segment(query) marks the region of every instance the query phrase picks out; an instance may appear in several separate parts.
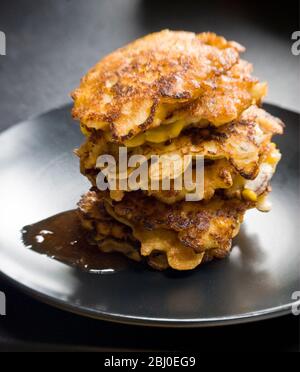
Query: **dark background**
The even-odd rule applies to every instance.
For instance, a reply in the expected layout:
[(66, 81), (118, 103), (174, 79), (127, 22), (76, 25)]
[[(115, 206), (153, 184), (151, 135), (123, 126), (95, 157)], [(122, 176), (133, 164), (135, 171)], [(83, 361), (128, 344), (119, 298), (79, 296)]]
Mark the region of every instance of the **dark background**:
[[(0, 131), (32, 116), (62, 105), (70, 100), (69, 93), (78, 83), (81, 76), (102, 56), (129, 41), (145, 34), (165, 28), (190, 30), (197, 32), (210, 30), (240, 42), (248, 48), (245, 58), (254, 63), (256, 75), (269, 82), (270, 92), (267, 101), (299, 112), (300, 82), (299, 58), (291, 54), (291, 33), (299, 28), (299, 1), (271, 2), (239, 1), (153, 0), (0, 0), (0, 30), (7, 34), (7, 56), (0, 56)], [(26, 297), (11, 287), (4, 281), (0, 279), (0, 291), (5, 291), (8, 299), (8, 316), (0, 319), (0, 350), (9, 349), (35, 350), (40, 349), (74, 349), (75, 345), (80, 349), (93, 347), (97, 349), (206, 350), (244, 350), (299, 350), (299, 323), (297, 318), (291, 316), (255, 324), (207, 330), (157, 330), (111, 324), (85, 319), (50, 308)]]

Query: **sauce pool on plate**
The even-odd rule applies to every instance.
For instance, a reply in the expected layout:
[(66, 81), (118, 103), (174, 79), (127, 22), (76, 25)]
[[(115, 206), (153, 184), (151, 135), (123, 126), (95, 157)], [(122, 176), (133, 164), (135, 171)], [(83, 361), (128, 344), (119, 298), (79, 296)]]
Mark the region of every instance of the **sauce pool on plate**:
[(82, 227), (76, 210), (71, 210), (57, 215), (32, 225), (28, 225), (22, 229), (22, 237), (25, 246), (34, 251), (52, 258), (68, 265), (73, 266), (90, 273), (102, 274), (107, 273), (113, 273), (117, 271), (123, 270), (128, 267), (129, 263), (128, 259), (120, 254), (116, 253), (103, 253), (94, 245), (89, 242), (87, 231)]

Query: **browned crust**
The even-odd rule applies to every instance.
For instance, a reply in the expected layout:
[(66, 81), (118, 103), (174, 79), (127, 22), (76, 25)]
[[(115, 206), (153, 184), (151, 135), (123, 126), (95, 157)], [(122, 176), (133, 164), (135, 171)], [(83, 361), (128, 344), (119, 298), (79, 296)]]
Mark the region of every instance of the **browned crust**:
[(156, 229), (163, 229), (177, 231), (180, 242), (185, 246), (193, 249), (197, 252), (201, 252), (209, 249), (220, 249), (227, 252), (231, 247), (231, 241), (234, 235), (234, 232), (239, 226), (247, 209), (253, 208), (255, 205), (250, 202), (235, 199), (227, 200), (217, 197), (213, 198), (208, 202), (190, 202), (182, 201), (170, 206), (163, 203), (140, 192), (133, 192), (126, 195), (122, 201), (113, 204), (114, 211), (120, 218), (124, 218), (134, 225), (139, 226), (154, 233)]
[(212, 78), (227, 73), (239, 60), (239, 53), (244, 49), (236, 43), (227, 41), (223, 38), (211, 33), (197, 35), (189, 32), (174, 32), (166, 30), (159, 33), (149, 35), (132, 43), (127, 46), (116, 51), (103, 59), (83, 78), (80, 86), (71, 94), (74, 101), (73, 117), (81, 121), (87, 126), (98, 127), (100, 122), (108, 124), (115, 140), (121, 142), (154, 125), (156, 114), (163, 105), (182, 105), (197, 98)]
[[(139, 192), (128, 194), (122, 202), (114, 203), (109, 199), (108, 194), (93, 189), (85, 195), (79, 205), (79, 211), (84, 227), (94, 232), (101, 249), (101, 236), (105, 237), (110, 236), (121, 242), (121, 235), (115, 231), (125, 231), (123, 241), (134, 241), (134, 231), (148, 231), (159, 234), (163, 231), (170, 231), (170, 235), (175, 233), (182, 247), (193, 250), (197, 254), (204, 254), (202, 263), (210, 261), (214, 258), (224, 258), (230, 253), (232, 246), (232, 239), (237, 232), (247, 209), (254, 207), (253, 203), (237, 200), (227, 200), (217, 197), (207, 203), (201, 202), (194, 203), (186, 202), (177, 203), (171, 207), (164, 204)], [(163, 270), (169, 267), (168, 262), (163, 252), (153, 250), (151, 254), (147, 259), (149, 265), (158, 270)], [(103, 223), (116, 227), (105, 233), (101, 233)], [(107, 211), (107, 205), (113, 209), (115, 216), (121, 221), (116, 221)], [(133, 230), (127, 226), (132, 226)], [(123, 221), (126, 225), (120, 222)]]
[(132, 236), (132, 232), (129, 227), (120, 223), (112, 218), (107, 212), (104, 206), (103, 200), (99, 199), (95, 192), (90, 191), (82, 197), (78, 205), (78, 214), (85, 228), (89, 230), (93, 233), (101, 237), (105, 238), (110, 237), (116, 239), (125, 241), (130, 240), (130, 241), (134, 240)]

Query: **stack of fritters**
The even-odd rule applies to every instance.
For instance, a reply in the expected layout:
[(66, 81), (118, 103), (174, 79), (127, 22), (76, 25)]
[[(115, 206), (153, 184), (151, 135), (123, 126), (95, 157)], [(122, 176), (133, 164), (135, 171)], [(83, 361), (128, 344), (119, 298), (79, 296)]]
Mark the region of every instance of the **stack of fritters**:
[[(81, 172), (91, 180), (92, 188), (79, 203), (79, 212), (83, 223), (91, 232), (100, 249), (106, 252), (119, 251), (137, 261), (145, 257), (150, 265), (157, 269), (173, 268), (179, 270), (193, 269), (202, 263), (215, 258), (223, 258), (230, 252), (233, 238), (237, 235), (245, 213), (248, 209), (256, 207), (264, 212), (270, 208), (266, 198), (270, 190), (270, 182), (281, 156), (272, 139), (273, 135), (283, 133), (283, 123), (260, 108), (261, 102), (267, 91), (267, 86), (251, 76), (252, 66), (239, 57), (244, 50), (242, 46), (211, 33), (196, 34), (185, 32), (163, 31), (136, 41), (104, 58), (84, 77), (80, 86), (73, 94), (74, 103), (73, 116), (80, 121), (82, 130), (87, 138), (86, 142), (77, 152), (81, 161)], [(100, 170), (96, 166), (98, 156), (106, 154), (113, 155), (117, 160), (120, 147), (128, 148), (128, 156), (143, 155), (150, 160), (152, 155), (190, 155), (194, 158), (198, 155), (205, 157), (204, 178), (204, 195), (201, 201), (188, 202), (186, 197), (190, 190), (154, 190), (125, 192), (121, 190), (102, 192), (96, 188), (96, 178)]]

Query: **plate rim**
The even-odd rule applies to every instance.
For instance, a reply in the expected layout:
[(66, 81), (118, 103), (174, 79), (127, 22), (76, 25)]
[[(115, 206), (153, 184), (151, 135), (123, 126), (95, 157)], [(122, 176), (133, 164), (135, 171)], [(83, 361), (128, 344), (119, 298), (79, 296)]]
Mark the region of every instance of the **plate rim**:
[(292, 310), (293, 306), (300, 304), (300, 300), (279, 306), (243, 314), (212, 318), (196, 318), (192, 320), (182, 319), (175, 319), (155, 318), (136, 316), (108, 313), (101, 311), (94, 311), (90, 309), (82, 307), (77, 307), (72, 304), (59, 299), (56, 299), (41, 292), (38, 292), (21, 283), (0, 271), (0, 277), (4, 278), (12, 285), (23, 293), (29, 296), (33, 299), (41, 302), (54, 308), (74, 314), (96, 320), (120, 324), (162, 328), (203, 328), (227, 326), (252, 323), (275, 318), (287, 315), (292, 315)]

